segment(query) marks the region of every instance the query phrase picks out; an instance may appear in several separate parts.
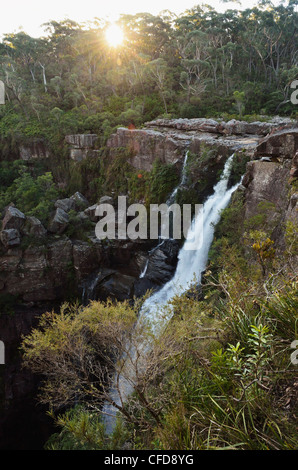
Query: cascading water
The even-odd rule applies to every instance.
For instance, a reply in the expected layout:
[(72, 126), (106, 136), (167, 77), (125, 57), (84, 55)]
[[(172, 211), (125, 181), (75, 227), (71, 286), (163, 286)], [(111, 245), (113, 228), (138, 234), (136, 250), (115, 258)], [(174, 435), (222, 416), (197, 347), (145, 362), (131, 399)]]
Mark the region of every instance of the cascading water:
[[(236, 190), (240, 183), (239, 183), (228, 189), (228, 184), (233, 158), (232, 154), (226, 162), (220, 181), (214, 187), (214, 192), (207, 200), (193, 221), (184, 244), (179, 253), (177, 267), (174, 277), (144, 302), (141, 313), (144, 316), (151, 322), (154, 328), (158, 325), (160, 316), (168, 302), (177, 294), (181, 294), (189, 289), (195, 277), (197, 283), (201, 282), (201, 274), (205, 269), (208, 258), (209, 250), (213, 239), (214, 229), (220, 218), (221, 212), (228, 204), (234, 191)], [(117, 388), (112, 386), (110, 396), (114, 403), (122, 404), (126, 397), (128, 397), (133, 390), (133, 380), (129, 380), (122, 375), (118, 379)], [(115, 422), (116, 408), (109, 403), (106, 403), (103, 408), (107, 432), (111, 432)]]
[[(185, 154), (184, 160), (181, 173), (181, 178), (179, 183), (174, 189), (168, 199), (166, 203), (169, 206), (175, 202), (176, 196), (178, 191), (180, 187), (185, 185), (187, 180), (187, 172), (186, 172), (188, 157), (189, 152), (187, 151)], [(165, 240), (160, 237), (159, 239), (160, 243), (155, 247), (151, 250), (149, 252), (149, 257), (146, 262), (144, 267), (139, 277), (141, 279), (145, 277), (148, 268), (150, 256), (159, 248), (162, 246)]]
[(185, 154), (185, 156), (182, 169), (181, 178), (180, 182), (179, 183), (174, 189), (167, 201), (166, 203), (169, 207), (173, 202), (174, 204), (175, 200), (178, 190), (180, 187), (185, 185), (187, 180), (187, 172), (186, 172), (188, 157), (189, 152), (188, 150)]

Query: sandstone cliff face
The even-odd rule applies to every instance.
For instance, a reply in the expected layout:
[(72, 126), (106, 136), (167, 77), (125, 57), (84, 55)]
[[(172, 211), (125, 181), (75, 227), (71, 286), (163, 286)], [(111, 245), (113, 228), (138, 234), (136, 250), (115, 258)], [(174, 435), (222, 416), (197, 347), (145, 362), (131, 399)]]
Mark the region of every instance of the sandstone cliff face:
[(285, 241), (284, 236), (288, 220), (298, 226), (298, 203), (297, 178), (298, 174), (297, 169), (298, 128), (274, 132), (262, 140), (256, 148), (253, 157), (254, 159), (247, 164), (247, 170), (243, 180), (243, 185), (245, 188), (245, 220), (249, 219), (258, 213), (258, 208), (260, 203), (269, 203), (266, 213), (266, 220), (265, 224), (272, 232), (272, 237), (275, 242), (276, 249), (283, 250), (285, 247)]
[(131, 153), (130, 163), (138, 169), (150, 171), (154, 160), (158, 159), (163, 163), (173, 163), (178, 165), (182, 163), (186, 150), (196, 153), (200, 152), (203, 146), (217, 151), (217, 155), (228, 156), (235, 151), (241, 149), (252, 152), (262, 137), (275, 129), (288, 127), (293, 125), (292, 121), (279, 119), (271, 122), (258, 122), (250, 123), (233, 120), (226, 123), (222, 121), (217, 121), (210, 119), (179, 119), (169, 120), (159, 119), (145, 124), (145, 129), (136, 129), (118, 128), (116, 133), (111, 136), (106, 144), (112, 157), (114, 148), (126, 147)]

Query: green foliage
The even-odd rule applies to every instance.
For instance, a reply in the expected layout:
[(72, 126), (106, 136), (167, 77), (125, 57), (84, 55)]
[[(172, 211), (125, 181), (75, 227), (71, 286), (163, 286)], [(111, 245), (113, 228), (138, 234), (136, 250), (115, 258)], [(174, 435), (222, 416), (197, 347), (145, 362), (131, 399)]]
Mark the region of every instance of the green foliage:
[(101, 420), (100, 416), (96, 413), (85, 409), (81, 406), (77, 406), (64, 414), (57, 417), (52, 413), (51, 414), (55, 421), (56, 425), (62, 429), (59, 433), (53, 434), (45, 444), (45, 450), (117, 450), (121, 450), (128, 435), (127, 431), (123, 429), (123, 426), (119, 420), (113, 432), (110, 436), (106, 435), (104, 425)]
[(159, 160), (155, 160), (153, 164), (152, 170), (149, 177), (148, 186), (147, 199), (149, 203), (154, 203), (159, 204), (164, 202), (178, 183), (179, 179), (179, 176), (176, 169), (174, 165), (170, 164), (162, 164)]
[(16, 207), (27, 215), (32, 215), (38, 217), (43, 223), (47, 220), (54, 207), (55, 200), (58, 199), (58, 192), (53, 181), (52, 173), (48, 172), (35, 178), (31, 174), (26, 171), (23, 171), (18, 178), (14, 179), (13, 183), (5, 190), (0, 192), (0, 209), (3, 210), (9, 203), (14, 203)]

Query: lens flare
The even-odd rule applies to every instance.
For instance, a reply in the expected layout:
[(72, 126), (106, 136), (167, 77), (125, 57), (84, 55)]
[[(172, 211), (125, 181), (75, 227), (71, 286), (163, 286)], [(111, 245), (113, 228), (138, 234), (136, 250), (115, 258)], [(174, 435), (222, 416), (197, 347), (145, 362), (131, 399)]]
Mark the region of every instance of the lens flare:
[(116, 47), (122, 44), (124, 38), (123, 33), (123, 32), (119, 26), (115, 24), (112, 24), (107, 28), (105, 36), (106, 36), (106, 39), (110, 46), (115, 47)]

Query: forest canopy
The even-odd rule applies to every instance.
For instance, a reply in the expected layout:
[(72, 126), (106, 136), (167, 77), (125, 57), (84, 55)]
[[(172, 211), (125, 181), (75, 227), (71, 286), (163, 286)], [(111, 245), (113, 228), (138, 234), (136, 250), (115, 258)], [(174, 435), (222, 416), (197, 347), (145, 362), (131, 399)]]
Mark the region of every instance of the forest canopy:
[(230, 10), (220, 14), (208, 5), (195, 7), (178, 16), (166, 10), (157, 17), (145, 12), (134, 15), (122, 15), (118, 23), (123, 32), (124, 42), (117, 47), (110, 46), (106, 39), (105, 33), (109, 25), (105, 20), (95, 19), (87, 24), (79, 24), (69, 19), (60, 22), (52, 21), (45, 25), (46, 35), (36, 39), (23, 32), (5, 34), (0, 45), (0, 78), (6, 85), (6, 105), (0, 108), (0, 138), (12, 141), (20, 136), (27, 138), (40, 136), (54, 141), (68, 133), (89, 132), (101, 134), (104, 140), (115, 126), (133, 124), (139, 126), (144, 122), (161, 116), (172, 117), (225, 117), (225, 113), (242, 117), (253, 114), (277, 114), (290, 115), (294, 110), (290, 102), (291, 82), (298, 76), (295, 2), (274, 7), (269, 1), (265, 5), (242, 11)]

